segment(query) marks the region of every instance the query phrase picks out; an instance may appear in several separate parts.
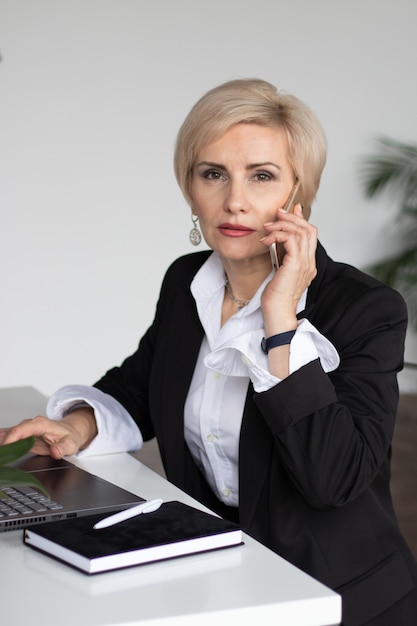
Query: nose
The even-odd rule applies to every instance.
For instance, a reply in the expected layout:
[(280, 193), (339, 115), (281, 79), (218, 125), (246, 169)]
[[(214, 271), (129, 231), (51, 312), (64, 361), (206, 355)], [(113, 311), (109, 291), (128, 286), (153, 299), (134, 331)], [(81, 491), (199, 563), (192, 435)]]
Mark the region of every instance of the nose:
[(229, 183), (227, 186), (227, 191), (224, 200), (224, 207), (225, 211), (232, 214), (236, 214), (243, 211), (244, 212), (248, 210), (248, 201), (243, 181), (234, 179), (229, 181)]

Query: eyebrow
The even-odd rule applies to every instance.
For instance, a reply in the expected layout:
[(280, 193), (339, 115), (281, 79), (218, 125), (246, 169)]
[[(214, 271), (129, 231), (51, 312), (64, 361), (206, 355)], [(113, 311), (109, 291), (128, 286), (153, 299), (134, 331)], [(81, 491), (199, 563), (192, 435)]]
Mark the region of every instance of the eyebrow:
[[(248, 164), (245, 168), (247, 170), (257, 169), (258, 168), (268, 166), (274, 166), (277, 170), (281, 171), (282, 168), (278, 165), (276, 163), (267, 161), (268, 162), (264, 162)], [(219, 169), (228, 169), (223, 165), (218, 163), (206, 161), (202, 161), (195, 164), (195, 167), (207, 166), (211, 167), (215, 167)]]
[(277, 170), (281, 170), (282, 169), (280, 166), (273, 162), (267, 161), (268, 162), (264, 162), (249, 164), (246, 169), (254, 169), (267, 166), (271, 166), (271, 165), (277, 169)]

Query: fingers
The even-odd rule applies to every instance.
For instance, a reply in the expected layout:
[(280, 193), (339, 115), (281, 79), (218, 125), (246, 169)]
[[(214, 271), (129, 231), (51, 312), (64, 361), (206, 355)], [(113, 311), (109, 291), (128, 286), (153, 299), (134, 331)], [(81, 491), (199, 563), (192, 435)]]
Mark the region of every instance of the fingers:
[(265, 230), (267, 234), (262, 240), (265, 246), (269, 246), (276, 241), (284, 254), (280, 255), (288, 254), (294, 262), (303, 260), (315, 266), (315, 255), (317, 243), (317, 228), (305, 220), (302, 214), (301, 206), (299, 204), (295, 206), (293, 213), (287, 213), (281, 210), (278, 211), (279, 219), (275, 222), (268, 223), (264, 225)]
[(264, 228), (267, 234), (262, 240), (267, 246), (271, 245), (274, 241), (284, 243), (290, 235), (306, 236), (311, 239), (317, 238), (317, 230), (315, 226), (311, 224), (303, 217), (301, 205), (299, 204), (295, 206), (293, 213), (288, 213), (279, 208), (277, 221), (264, 224)]
[(50, 421), (42, 416), (37, 416), (36, 418), (24, 420), (15, 426), (3, 430), (1, 438), (2, 439), (1, 443), (4, 444), (12, 443), (18, 440), (33, 436), (36, 437), (42, 435), (45, 430), (45, 425), (44, 421)]
[(15, 426), (0, 431), (0, 444), (8, 444), (29, 437), (35, 437), (35, 444), (31, 451), (36, 454), (43, 455), (50, 455), (57, 460), (63, 456), (75, 454), (78, 450), (78, 446), (71, 429), (64, 421), (54, 421), (42, 416), (38, 416), (32, 419), (28, 419), (21, 422)]

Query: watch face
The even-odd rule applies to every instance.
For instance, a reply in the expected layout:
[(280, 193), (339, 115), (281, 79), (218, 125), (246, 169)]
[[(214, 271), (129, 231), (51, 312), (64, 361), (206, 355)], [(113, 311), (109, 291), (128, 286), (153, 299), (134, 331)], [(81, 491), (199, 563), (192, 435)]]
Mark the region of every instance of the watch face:
[(261, 347), (262, 351), (266, 354), (268, 353), (266, 341), (266, 338), (264, 337), (261, 342)]

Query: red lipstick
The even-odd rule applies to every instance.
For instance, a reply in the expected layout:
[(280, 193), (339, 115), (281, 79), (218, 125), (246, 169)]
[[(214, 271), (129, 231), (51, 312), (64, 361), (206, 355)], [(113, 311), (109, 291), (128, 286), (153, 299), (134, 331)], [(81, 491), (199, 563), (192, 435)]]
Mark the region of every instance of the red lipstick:
[(252, 229), (243, 225), (237, 224), (227, 223), (223, 223), (218, 226), (219, 231), (224, 235), (228, 237), (241, 237), (246, 236), (254, 232), (254, 229)]

